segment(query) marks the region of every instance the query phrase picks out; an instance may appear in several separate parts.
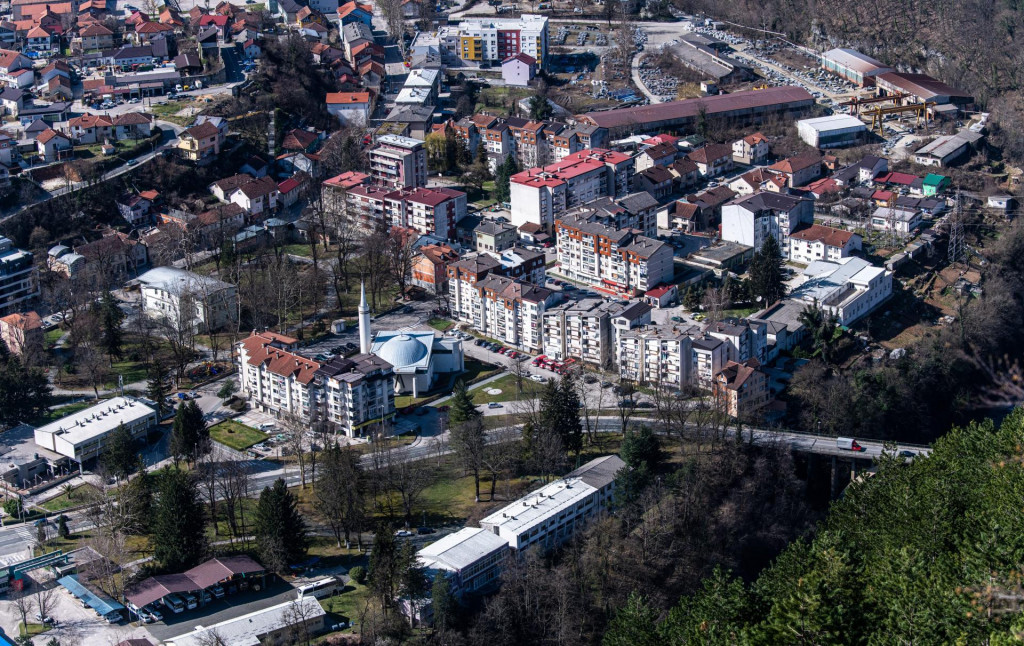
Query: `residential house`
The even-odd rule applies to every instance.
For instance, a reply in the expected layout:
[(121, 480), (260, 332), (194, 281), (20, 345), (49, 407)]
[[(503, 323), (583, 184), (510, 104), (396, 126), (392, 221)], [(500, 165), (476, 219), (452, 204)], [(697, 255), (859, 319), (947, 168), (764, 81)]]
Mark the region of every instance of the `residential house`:
[(673, 192), (675, 184), (675, 177), (669, 170), (662, 166), (652, 166), (635, 175), (633, 179), (633, 186), (639, 190), (647, 192), (655, 198), (659, 200), (665, 198)]
[(713, 395), (721, 410), (731, 417), (737, 419), (752, 419), (770, 400), (767, 375), (760, 368), (761, 363), (754, 358), (743, 362), (729, 361), (714, 378)]
[(411, 269), (411, 284), (424, 289), (431, 294), (443, 294), (448, 292), (447, 265), (459, 259), (459, 254), (446, 244), (429, 244), (421, 247), (417, 250), (417, 254), (413, 259)]
[(762, 163), (767, 157), (770, 151), (770, 147), (767, 138), (762, 134), (758, 132), (739, 139), (732, 144), (732, 157), (735, 162), (747, 165), (756, 165)]
[(184, 158), (194, 162), (204, 162), (218, 155), (224, 142), (224, 133), (216, 126), (208, 121), (184, 130), (179, 137), (178, 149)]
[(71, 150), (73, 146), (71, 139), (62, 133), (51, 128), (47, 128), (35, 138), (38, 154), (44, 161), (53, 162), (71, 155)]
[(922, 215), (919, 210), (885, 206), (879, 206), (872, 215), (870, 221), (871, 227), (877, 230), (893, 232), (899, 235), (906, 236), (919, 227), (922, 222)]
[(336, 117), (343, 126), (361, 127), (368, 123), (371, 107), (371, 96), (369, 92), (338, 92), (327, 94), (326, 100), (328, 112)]
[(14, 313), (0, 318), (0, 339), (11, 354), (19, 356), (36, 351), (43, 351), (43, 327), (41, 318), (34, 310), (23, 313)]
[(536, 72), (536, 58), (524, 53), (520, 52), (507, 57), (501, 64), (502, 78), (506, 85), (525, 87), (532, 81)]
[(33, 85), (34, 79), (32, 59), (16, 51), (4, 49), (0, 49), (0, 82), (10, 87), (17, 88), (24, 88)]
[(474, 231), (477, 251), (501, 252), (515, 245), (518, 238), (517, 228), (510, 223), (491, 220), (485, 220), (478, 225)]
[(790, 249), (790, 235), (802, 225), (813, 223), (813, 201), (794, 196), (767, 192), (762, 192), (735, 199), (722, 207), (722, 217), (721, 236), (723, 240), (734, 242), (759, 250), (769, 235), (775, 238), (784, 257), (788, 257)]
[(0, 105), (2, 105), (4, 114), (8, 114), (14, 116), (18, 116), (25, 104), (26, 92), (21, 89), (8, 87), (0, 91)]
[(148, 271), (137, 278), (141, 286), (143, 310), (152, 319), (165, 322), (176, 328), (190, 329), (196, 332), (205, 332), (220, 329), (234, 324), (237, 320), (237, 291), (234, 285), (198, 274), (170, 267), (159, 267)]
[(675, 143), (666, 142), (652, 145), (640, 150), (634, 159), (636, 172), (639, 173), (648, 168), (655, 166), (669, 167), (673, 164), (680, 152)]
[(102, 50), (112, 48), (114, 44), (114, 40), (113, 31), (101, 23), (95, 22), (79, 30), (78, 35), (78, 41), (80, 49), (85, 52)]
[(793, 188), (803, 186), (820, 177), (822, 170), (822, 163), (821, 156), (816, 150), (785, 159), (770, 166), (768, 170), (785, 175), (788, 179), (788, 187)]
[(128, 224), (134, 227), (149, 221), (151, 214), (152, 202), (138, 194), (134, 193), (128, 193), (116, 199), (116, 204), (119, 212)]
[(229, 201), (238, 205), (251, 216), (260, 216), (277, 208), (280, 190), (276, 181), (269, 177), (262, 177), (243, 184), (232, 191), (229, 196)]
[(834, 262), (850, 256), (853, 252), (862, 250), (862, 237), (856, 233), (815, 224), (790, 234), (790, 240), (789, 259), (794, 262), (808, 264), (816, 260), (824, 260)]
[(695, 163), (701, 176), (708, 178), (716, 177), (730, 170), (733, 164), (732, 151), (730, 146), (719, 144), (710, 144), (688, 153), (687, 158)]
[(789, 179), (786, 175), (770, 171), (762, 167), (750, 171), (729, 182), (728, 186), (739, 195), (743, 196), (762, 191), (785, 192)]

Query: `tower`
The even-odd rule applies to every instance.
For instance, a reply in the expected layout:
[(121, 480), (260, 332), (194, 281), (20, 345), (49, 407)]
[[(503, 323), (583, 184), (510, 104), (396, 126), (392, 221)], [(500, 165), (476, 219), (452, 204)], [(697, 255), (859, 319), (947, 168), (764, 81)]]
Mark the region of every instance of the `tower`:
[(365, 283), (361, 281), (361, 298), (358, 309), (360, 352), (366, 354), (370, 352), (371, 342), (370, 319), (370, 311), (367, 303), (365, 291)]

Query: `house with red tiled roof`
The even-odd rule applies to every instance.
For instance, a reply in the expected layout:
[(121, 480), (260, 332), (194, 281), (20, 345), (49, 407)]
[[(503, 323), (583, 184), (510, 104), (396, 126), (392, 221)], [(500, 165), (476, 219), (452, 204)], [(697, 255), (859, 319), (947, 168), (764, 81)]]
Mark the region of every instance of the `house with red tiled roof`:
[(766, 137), (762, 134), (758, 132), (744, 137), (734, 142), (732, 146), (732, 155), (735, 162), (743, 164), (752, 165), (761, 163), (768, 155), (770, 151), (769, 143)]
[(700, 175), (707, 178), (719, 176), (732, 168), (732, 147), (721, 144), (709, 144), (688, 153), (687, 157), (697, 165)]
[(286, 151), (293, 152), (312, 152), (315, 148), (321, 138), (320, 133), (303, 129), (295, 128), (284, 133), (281, 148)]
[(729, 182), (728, 186), (739, 195), (748, 195), (763, 190), (770, 190), (777, 193), (788, 184), (789, 179), (785, 174), (773, 172), (765, 168), (756, 168)]
[(862, 249), (862, 238), (859, 234), (844, 230), (815, 224), (803, 229), (797, 230), (790, 234), (790, 242), (789, 259), (795, 262), (809, 264), (816, 260), (822, 260), (836, 262)]
[(822, 170), (822, 157), (817, 151), (811, 151), (792, 157), (788, 158), (769, 166), (769, 170), (786, 175), (788, 179), (788, 187), (793, 188), (802, 186), (820, 177)]
[(39, 134), (36, 138), (37, 149), (38, 153), (43, 160), (49, 162), (56, 161), (61, 158), (68, 157), (73, 146), (72, 141), (68, 136), (51, 128), (48, 128)]
[(298, 171), (293, 175), (278, 184), (278, 201), (279, 205), (286, 207), (294, 204), (308, 187), (311, 179), (309, 175), (302, 171)]
[(113, 130), (113, 121), (108, 115), (97, 115), (86, 113), (67, 122), (61, 129), (66, 134), (79, 144), (93, 144), (102, 142), (106, 139), (112, 138)]
[(39, 315), (34, 311), (30, 311), (23, 313), (15, 313), (0, 318), (0, 339), (6, 346), (9, 352), (15, 355), (21, 356), (27, 351), (37, 350), (42, 352), (43, 346), (43, 336), (42, 321)]
[(280, 191), (277, 182), (269, 177), (263, 177), (243, 184), (231, 191), (228, 197), (229, 201), (237, 204), (251, 216), (259, 216), (277, 208)]
[(347, 92), (327, 93), (326, 100), (328, 112), (333, 115), (344, 125), (361, 126), (367, 123), (371, 110), (371, 93), (365, 92)]
[(152, 21), (138, 23), (135, 28), (133, 39), (137, 45), (149, 44), (155, 38), (165, 38), (173, 35), (174, 29), (172, 26), (158, 22)]
[(203, 123), (189, 128), (182, 132), (179, 138), (178, 150), (185, 159), (196, 162), (205, 162), (219, 154), (224, 141), (224, 134), (217, 126), (207, 121)]
[(446, 244), (431, 244), (420, 247), (411, 264), (411, 283), (428, 291), (433, 294), (442, 294), (448, 292), (447, 269), (448, 264), (459, 260), (459, 254)]
[(342, 26), (356, 22), (360, 22), (372, 28), (372, 21), (373, 11), (371, 6), (357, 3), (353, 1), (349, 1), (338, 7), (337, 14), (339, 22)]
[(532, 81), (536, 73), (537, 66), (537, 62), (535, 58), (522, 52), (519, 52), (504, 59), (501, 64), (501, 68), (502, 78), (506, 85), (525, 87)]
[(97, 22), (89, 25), (79, 30), (77, 38), (72, 40), (85, 52), (108, 49), (113, 47), (114, 41), (113, 31), (101, 23)]
[(0, 82), (15, 88), (23, 88), (33, 85), (34, 81), (33, 65), (31, 59), (16, 51), (0, 49)]

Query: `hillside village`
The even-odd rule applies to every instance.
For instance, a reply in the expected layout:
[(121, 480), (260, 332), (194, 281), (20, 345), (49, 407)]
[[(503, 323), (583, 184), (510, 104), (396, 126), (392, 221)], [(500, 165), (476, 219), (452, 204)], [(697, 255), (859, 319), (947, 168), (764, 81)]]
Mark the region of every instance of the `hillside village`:
[[(0, 554), (10, 573), (0, 581), (0, 641), (60, 646), (60, 622), (86, 621), (88, 635), (120, 646), (272, 644), (446, 635), (458, 615), (496, 621), (482, 609), (531, 554), (550, 555), (611, 515), (641, 532), (646, 491), (662, 487), (663, 460), (679, 468), (688, 452), (731, 436), (754, 452), (792, 447), (809, 494), (807, 518), (818, 521), (829, 500), (888, 458), (924, 459), (940, 425), (970, 418), (960, 390), (901, 429), (876, 429), (840, 415), (839, 379), (860, 379), (856, 396), (891, 401), (870, 371), (916, 375), (935, 339), (959, 339), (964, 356), (991, 287), (984, 277), (1006, 259), (995, 249), (1020, 212), (1020, 176), (990, 140), (990, 115), (970, 92), (846, 47), (819, 51), (730, 23), (641, 3), (541, 3), (296, 0), (201, 4), (15, 0), (0, 9), (0, 331), (4, 512)], [(799, 531), (796, 526), (780, 543), (751, 558), (751, 580)], [(958, 357), (948, 374), (993, 376), (990, 366)], [(136, 521), (135, 487), (146, 487), (152, 521)]]

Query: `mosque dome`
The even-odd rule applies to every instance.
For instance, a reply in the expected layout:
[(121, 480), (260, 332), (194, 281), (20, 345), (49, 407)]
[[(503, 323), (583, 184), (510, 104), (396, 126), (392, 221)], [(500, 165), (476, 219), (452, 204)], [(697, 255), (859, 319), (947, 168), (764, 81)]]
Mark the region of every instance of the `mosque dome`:
[(419, 340), (407, 334), (400, 334), (387, 341), (379, 347), (376, 354), (389, 363), (396, 369), (419, 363), (428, 353), (428, 348)]

